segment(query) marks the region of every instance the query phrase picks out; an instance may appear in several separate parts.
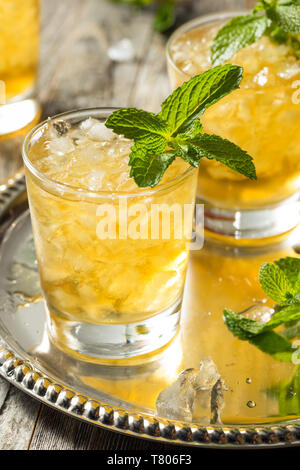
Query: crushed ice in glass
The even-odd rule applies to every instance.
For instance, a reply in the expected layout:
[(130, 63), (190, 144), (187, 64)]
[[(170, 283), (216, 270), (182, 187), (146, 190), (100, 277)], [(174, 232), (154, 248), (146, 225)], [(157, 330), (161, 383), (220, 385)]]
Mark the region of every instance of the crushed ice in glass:
[(118, 135), (114, 134), (112, 130), (108, 129), (102, 121), (89, 117), (78, 125), (73, 126), (61, 120), (48, 123), (44, 130), (43, 137), (36, 145), (40, 148), (34, 153), (38, 158), (35, 162), (38, 169), (56, 181), (95, 191), (116, 189), (121, 190), (120, 185), (124, 185), (124, 190), (135, 186), (129, 175), (128, 162), (132, 141)]
[[(38, 170), (57, 182), (66, 184), (73, 187), (97, 192), (104, 191), (115, 192), (113, 191), (135, 192), (139, 190), (133, 178), (130, 177), (129, 157), (133, 141), (115, 133), (105, 126), (105, 120), (89, 117), (80, 123), (71, 124), (61, 120), (53, 121), (49, 120), (43, 129), (42, 135), (36, 141), (32, 147), (29, 157)], [(163, 182), (170, 180), (182, 173), (188, 168), (188, 164), (178, 158), (168, 169), (164, 177)]]
[(96, 119), (90, 117), (81, 123), (80, 128), (85, 132), (88, 137), (92, 139), (97, 141), (106, 140), (113, 140), (116, 136), (111, 129), (107, 128), (104, 123), (99, 121)]

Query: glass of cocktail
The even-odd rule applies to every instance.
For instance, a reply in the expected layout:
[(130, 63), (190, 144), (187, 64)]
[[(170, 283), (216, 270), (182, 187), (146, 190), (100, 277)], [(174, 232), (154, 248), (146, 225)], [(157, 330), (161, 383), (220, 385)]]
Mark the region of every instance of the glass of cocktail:
[(35, 88), (37, 74), (38, 58), (39, 32), (39, 0), (0, 0), (0, 136), (10, 133), (27, 125), (35, 118), (39, 110), (37, 102), (33, 99)]
[[(244, 78), (239, 89), (209, 109), (202, 120), (205, 132), (213, 132), (232, 141), (250, 153), (253, 158), (257, 173), (257, 181), (251, 181), (216, 162), (203, 162), (199, 174), (197, 197), (206, 204), (205, 215), (205, 226), (215, 232), (239, 238), (256, 238), (272, 236), (289, 230), (299, 222), (299, 212), (298, 203), (300, 187), (300, 141), (299, 137), (300, 115), (299, 94), (300, 80), (300, 61), (291, 53), (286, 45), (273, 42), (265, 35), (261, 39), (237, 52), (228, 62), (244, 67)], [(187, 23), (174, 32), (168, 43), (167, 50), (168, 69), (171, 87), (175, 88), (191, 77), (211, 68), (210, 49), (214, 39), (221, 27), (234, 17), (246, 13), (239, 11), (213, 14), (201, 17)]]
[(63, 349), (91, 358), (117, 359), (141, 355), (162, 347), (172, 339), (178, 328), (188, 255), (198, 171), (179, 158), (166, 171), (161, 183), (153, 188), (139, 188), (129, 176), (128, 158), (132, 141), (116, 135), (103, 125), (114, 109), (97, 108), (71, 112), (49, 119), (37, 127), (27, 136), (24, 146), (24, 159), (31, 216), (42, 289), (48, 312), (48, 330), (55, 343)]

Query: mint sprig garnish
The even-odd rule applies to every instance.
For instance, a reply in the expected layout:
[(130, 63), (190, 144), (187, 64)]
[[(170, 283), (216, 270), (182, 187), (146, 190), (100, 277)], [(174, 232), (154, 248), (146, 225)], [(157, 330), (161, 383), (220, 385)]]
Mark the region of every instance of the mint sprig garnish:
[(166, 170), (176, 157), (180, 157), (194, 167), (198, 167), (202, 158), (214, 159), (245, 176), (251, 179), (257, 179), (252, 157), (235, 144), (218, 136), (203, 133), (203, 128), (199, 118), (208, 108), (239, 87), (241, 83), (243, 68), (228, 64), (223, 66), (218, 66), (192, 78), (179, 87), (162, 103), (160, 112), (156, 114), (134, 108), (125, 108), (117, 110), (110, 115), (105, 124), (116, 133), (134, 141), (129, 158), (130, 175), (140, 187), (155, 186), (160, 182)]
[[(272, 263), (265, 263), (260, 267), (259, 280), (262, 288), (269, 297), (276, 302), (274, 309), (274, 313), (269, 321), (265, 323), (256, 321), (245, 317), (244, 315), (236, 313), (229, 309), (224, 309), (224, 321), (230, 331), (237, 337), (242, 340), (247, 341), (257, 347), (262, 351), (273, 356), (274, 359), (287, 362), (291, 362), (292, 356), (295, 351), (291, 344), (290, 340), (298, 336), (300, 331), (299, 325), (300, 317), (300, 258), (287, 257), (275, 261)], [(276, 328), (285, 326), (285, 329), (278, 332), (274, 331)]]
[(251, 14), (240, 16), (234, 18), (221, 28), (215, 38), (211, 48), (211, 61), (214, 66), (221, 64), (233, 57), (241, 49), (254, 43), (266, 34), (271, 38), (281, 43), (285, 43), (290, 46), (292, 52), (297, 56), (299, 55), (300, 43), (299, 38), (296, 36), (300, 34), (300, 4), (298, 0), (258, 0), (257, 6), (254, 9)]

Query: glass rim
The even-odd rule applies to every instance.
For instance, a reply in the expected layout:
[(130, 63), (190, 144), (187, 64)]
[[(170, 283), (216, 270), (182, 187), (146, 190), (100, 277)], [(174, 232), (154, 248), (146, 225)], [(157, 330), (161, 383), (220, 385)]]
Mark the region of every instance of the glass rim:
[(188, 80), (193, 75), (190, 75), (179, 68), (174, 61), (172, 55), (171, 50), (171, 46), (175, 40), (182, 34), (204, 24), (224, 19), (224, 20), (232, 18), (236, 16), (240, 16), (248, 14), (252, 11), (248, 9), (240, 9), (236, 10), (226, 11), (221, 11), (207, 14), (199, 16), (185, 23), (179, 27), (172, 33), (167, 42), (166, 47), (166, 53), (167, 63), (171, 65), (171, 67), (181, 74), (187, 77)]
[(54, 187), (60, 189), (60, 197), (65, 198), (61, 191), (67, 194), (79, 195), (81, 199), (82, 197), (92, 198), (100, 198), (137, 197), (151, 196), (158, 192), (166, 190), (190, 176), (198, 168), (192, 166), (174, 178), (163, 183), (159, 183), (154, 187), (137, 187), (136, 191), (111, 191), (105, 190), (101, 191), (90, 190), (86, 188), (77, 187), (66, 183), (60, 182), (48, 176), (44, 173), (37, 169), (29, 157), (27, 150), (30, 143), (35, 134), (43, 129), (50, 121), (54, 122), (65, 118), (74, 119), (82, 117), (94, 117), (100, 119), (102, 114), (103, 120), (112, 113), (121, 108), (115, 107), (92, 107), (90, 108), (82, 108), (71, 110), (51, 116), (38, 124), (27, 134), (24, 140), (22, 148), (22, 155), (24, 164), (31, 174), (33, 174), (38, 180)]

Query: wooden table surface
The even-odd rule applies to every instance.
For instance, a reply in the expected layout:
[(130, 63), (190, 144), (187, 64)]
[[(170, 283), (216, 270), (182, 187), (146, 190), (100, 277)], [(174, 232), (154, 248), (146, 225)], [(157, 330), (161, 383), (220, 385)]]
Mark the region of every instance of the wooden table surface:
[[(154, 33), (152, 27), (153, 16), (151, 11), (136, 12), (125, 6), (104, 0), (44, 0), (42, 4), (42, 21), (41, 54), (38, 90), (45, 117), (70, 109), (82, 107), (105, 106), (134, 106), (157, 112), (160, 104), (169, 91), (165, 60), (165, 51), (166, 36)], [(0, 377), (0, 450), (82, 450), (96, 449), (100, 450), (163, 451), (174, 449), (170, 445), (138, 439), (107, 431), (72, 418), (44, 405), (28, 396)], [(204, 13), (228, 9), (243, 8), (254, 3), (250, 0), (185, 0), (178, 20), (178, 24)], [(20, 148), (23, 136), (0, 142), (0, 182), (6, 179), (22, 166)], [(110, 46), (125, 38), (131, 40), (134, 50), (134, 58), (126, 62), (111, 61), (107, 53)], [(187, 448), (179, 447), (178, 452), (187, 450)]]

